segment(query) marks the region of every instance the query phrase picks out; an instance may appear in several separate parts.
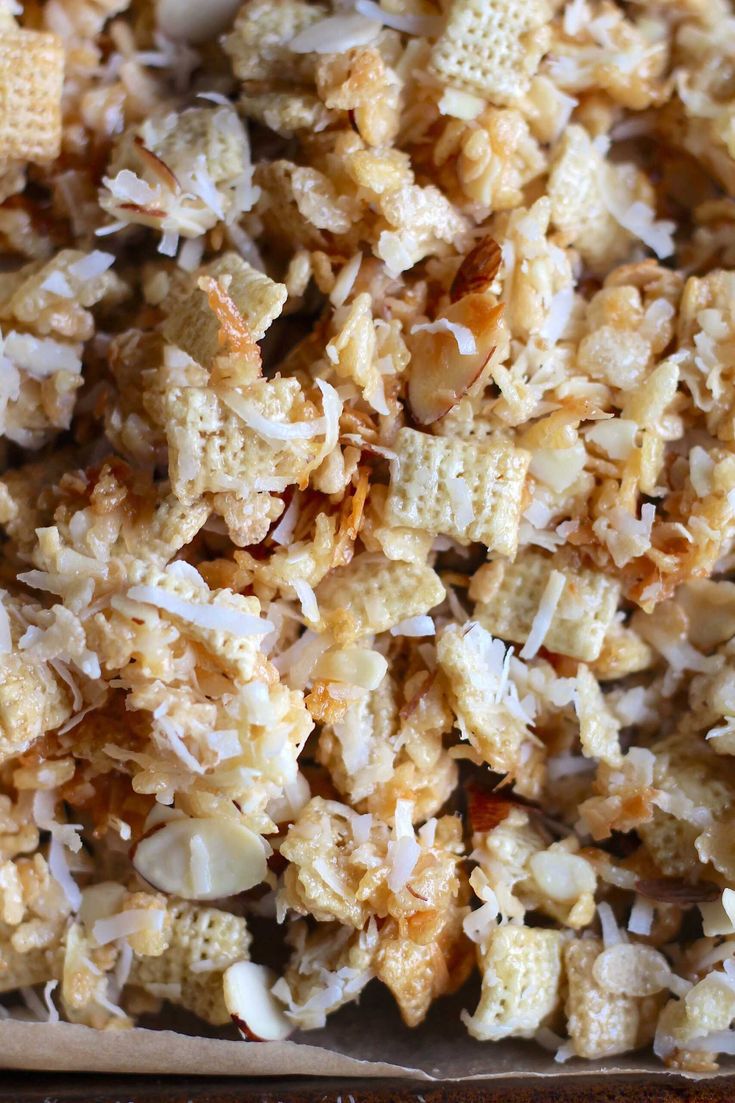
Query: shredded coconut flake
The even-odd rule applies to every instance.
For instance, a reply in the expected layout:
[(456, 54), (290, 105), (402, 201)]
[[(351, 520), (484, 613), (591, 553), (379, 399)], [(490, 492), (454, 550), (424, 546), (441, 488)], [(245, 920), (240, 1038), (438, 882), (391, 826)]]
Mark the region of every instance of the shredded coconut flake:
[(49, 845), (48, 864), (52, 875), (62, 889), (72, 912), (76, 913), (80, 907), (82, 898), (80, 889), (71, 874), (65, 848), (57, 834), (52, 831), (51, 840)]
[(390, 629), (391, 636), (419, 637), (434, 636), (436, 631), (434, 622), (431, 616), (427, 615), (421, 615), (404, 620)]
[(93, 926), (92, 932), (98, 944), (103, 945), (134, 934), (145, 931), (162, 931), (165, 912), (161, 909), (142, 909), (130, 909), (96, 921)]
[(205, 629), (226, 632), (239, 637), (267, 634), (274, 626), (270, 622), (240, 611), (220, 605), (204, 605), (187, 601), (159, 587), (144, 585), (135, 585), (126, 592), (129, 599), (154, 606), (186, 622)]
[(49, 292), (63, 298), (69, 299), (74, 297), (74, 293), (63, 273), (59, 271), (52, 271), (45, 279), (41, 285), (41, 289)]
[(292, 584), (301, 605), (302, 612), (306, 620), (314, 623), (318, 623), (320, 619), (320, 615), (316, 595), (312, 587), (303, 579), (296, 579)]
[(420, 844), (412, 837), (402, 836), (388, 844), (388, 851), (389, 873), (387, 883), (391, 892), (397, 893), (405, 887), (414, 870), (421, 851)]
[(552, 570), (543, 593), (526, 642), (520, 653), (520, 658), (524, 660), (534, 658), (545, 639), (554, 617), (560, 599), (566, 583), (566, 578), (560, 571)]
[(362, 261), (362, 252), (357, 252), (342, 268), (335, 282), (330, 295), (330, 300), (333, 306), (340, 307), (345, 303), (351, 292), (359, 273)]
[(628, 923), (627, 928), (630, 933), (646, 936), (650, 935), (652, 927), (655, 912), (653, 902), (641, 896), (637, 895), (635, 901), (631, 910)]
[(432, 322), (414, 325), (411, 330), (412, 335), (419, 332), (437, 333), (448, 332), (454, 337), (460, 354), (464, 356), (477, 354), (477, 344), (473, 333), (467, 326), (453, 322), (446, 318), (439, 318)]
[(358, 12), (334, 15), (309, 26), (294, 37), (289, 44), (289, 49), (295, 53), (341, 53), (353, 48), (370, 44), (379, 35), (382, 26), (373, 18), (367, 18)]
[(277, 544), (284, 546), (288, 545), (291, 541), (298, 517), (301, 499), (301, 492), (296, 490), (287, 508), (271, 534), (272, 540)]
[(628, 940), (618, 926), (613, 912), (611, 907), (608, 903), (603, 901), (598, 904), (597, 911), (601, 926), (603, 942), (606, 949), (607, 948)]
[(375, 20), (392, 29), (415, 36), (436, 37), (441, 33), (444, 21), (441, 17), (437, 16), (414, 14), (401, 14), (386, 12), (380, 5), (372, 0), (355, 0), (355, 8), (357, 12), (369, 19)]
[(458, 529), (465, 531), (475, 518), (470, 490), (466, 480), (460, 476), (456, 477), (450, 477), (446, 480), (448, 492), (454, 515), (454, 519)]
[(92, 252), (69, 265), (69, 274), (83, 282), (96, 278), (101, 275), (113, 265), (115, 259), (114, 255), (100, 250), (93, 250)]
[(325, 418), (318, 418), (310, 422), (286, 422), (274, 421), (263, 416), (257, 408), (243, 396), (233, 391), (222, 391), (220, 395), (223, 402), (239, 416), (248, 427), (268, 441), (280, 440), (308, 439), (325, 433)]

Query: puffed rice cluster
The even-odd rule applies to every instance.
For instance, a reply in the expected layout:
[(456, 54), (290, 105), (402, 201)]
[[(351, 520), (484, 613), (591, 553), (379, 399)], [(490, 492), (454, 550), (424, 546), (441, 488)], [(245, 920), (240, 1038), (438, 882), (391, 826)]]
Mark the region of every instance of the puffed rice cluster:
[[(408, 1027), (421, 1025), (432, 1003), (480, 973), (480, 1003), (462, 1017), (474, 1039), (534, 1038), (558, 1058), (601, 1058), (650, 1046), (670, 1068), (708, 1072), (735, 1041), (735, 436), (735, 19), (727, 0), (323, 0), (27, 0), (0, 0), (0, 955), (1, 1014), (122, 1029), (175, 1003), (214, 1026), (236, 1022), (244, 1037), (272, 1040), (317, 1027), (376, 979), (390, 990)], [(276, 972), (250, 957), (250, 916), (270, 917)]]

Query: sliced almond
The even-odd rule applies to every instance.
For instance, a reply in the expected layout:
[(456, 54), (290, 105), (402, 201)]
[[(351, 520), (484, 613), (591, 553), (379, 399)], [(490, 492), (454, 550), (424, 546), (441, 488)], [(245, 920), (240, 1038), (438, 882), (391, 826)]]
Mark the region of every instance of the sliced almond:
[(161, 31), (169, 38), (197, 44), (213, 39), (228, 28), (241, 5), (241, 0), (207, 0), (203, 3), (198, 3), (194, 0), (159, 0), (156, 11), (158, 25)]
[(455, 336), (450, 331), (436, 332), (419, 331), (413, 337), (408, 399), (414, 419), (420, 424), (430, 424), (444, 416), (480, 377), (497, 345), (503, 308), (503, 304), (494, 305), (484, 294), (468, 294), (447, 308), (443, 317), (470, 330), (475, 339), (476, 351), (467, 355), (461, 355)]
[(143, 878), (156, 888), (167, 893), (194, 900), (212, 900), (232, 896), (260, 884), (266, 876), (267, 867), (264, 847), (258, 836), (241, 824), (227, 820), (185, 818), (171, 821), (141, 841), (136, 848), (133, 858), (133, 866)]
[(353, 647), (335, 651), (329, 651), (320, 656), (314, 670), (314, 675), (319, 678), (357, 686), (367, 690), (374, 690), (380, 685), (387, 670), (387, 661), (379, 652), (365, 648)]
[(500, 267), (502, 256), (498, 243), (488, 235), (480, 241), (465, 257), (456, 273), (450, 289), (450, 296), (453, 303), (468, 295), (485, 291), (495, 279)]
[(156, 802), (151, 808), (144, 822), (142, 834), (146, 835), (155, 828), (165, 823), (178, 819), (186, 818), (185, 814), (181, 811), (169, 806)]
[(82, 891), (82, 899), (77, 918), (90, 932), (95, 922), (108, 917), (120, 911), (125, 894), (125, 887), (117, 882), (105, 881), (89, 886)]
[(231, 966), (225, 972), (223, 978), (223, 994), (226, 1007), (235, 1023), (245, 1036), (254, 1041), (280, 1041), (287, 1038), (294, 1028), (285, 1015), (282, 1006), (272, 994), (271, 989), (276, 979), (275, 974), (264, 966), (244, 960)]
[(594, 893), (596, 886), (596, 876), (590, 864), (581, 856), (552, 849), (533, 854), (528, 863), (533, 877), (542, 892), (552, 900), (562, 902), (572, 901), (586, 893)]

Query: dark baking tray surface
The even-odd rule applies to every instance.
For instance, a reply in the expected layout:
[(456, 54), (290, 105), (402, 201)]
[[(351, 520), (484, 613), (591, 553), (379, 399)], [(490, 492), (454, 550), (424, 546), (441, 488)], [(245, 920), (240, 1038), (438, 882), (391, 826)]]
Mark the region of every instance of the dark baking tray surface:
[(412, 1084), (405, 1081), (266, 1080), (101, 1076), (0, 1072), (0, 1103), (483, 1103), (487, 1100), (501, 1103), (735, 1103), (735, 1076), (704, 1081), (676, 1080), (652, 1083), (640, 1077), (617, 1077), (601, 1075), (598, 1082), (558, 1079), (548, 1085), (538, 1080), (533, 1081)]

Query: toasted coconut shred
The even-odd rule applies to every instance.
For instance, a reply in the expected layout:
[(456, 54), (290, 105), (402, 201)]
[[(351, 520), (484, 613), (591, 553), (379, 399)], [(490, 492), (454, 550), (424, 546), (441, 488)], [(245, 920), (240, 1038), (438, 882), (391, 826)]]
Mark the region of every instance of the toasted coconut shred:
[[(212, 1028), (238, 1023), (245, 1038), (281, 1039), (294, 1029), (317, 1029), (371, 984), (387, 986), (408, 1029), (477, 972), (480, 1001), (461, 1018), (475, 1040), (534, 1039), (560, 1060), (604, 1058), (648, 1047), (674, 1070), (708, 1072), (735, 1049), (735, 263), (732, 16), (722, 3), (510, 0), (259, 0), (211, 5), (159, 0), (144, 20), (131, 3), (0, 4), (0, 538), (0, 1014), (118, 1029), (165, 1003), (180, 1005)], [(250, 916), (268, 917), (280, 976), (250, 958)]]

